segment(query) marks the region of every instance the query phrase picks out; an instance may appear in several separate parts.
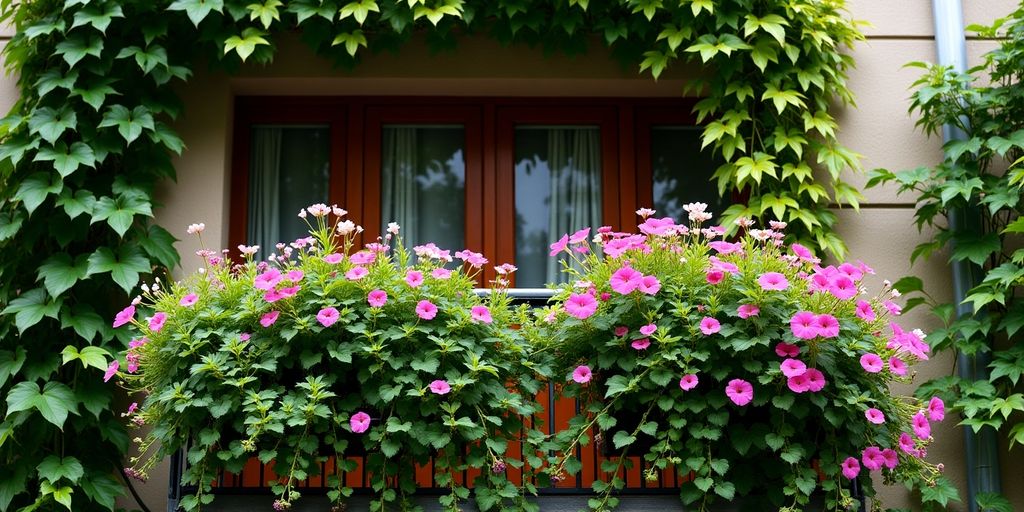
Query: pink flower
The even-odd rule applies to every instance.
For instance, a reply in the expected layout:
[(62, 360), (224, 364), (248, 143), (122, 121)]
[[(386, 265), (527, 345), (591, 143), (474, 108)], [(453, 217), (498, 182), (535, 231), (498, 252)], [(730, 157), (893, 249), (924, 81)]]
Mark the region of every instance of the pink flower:
[(660, 236), (670, 234), (674, 231), (676, 226), (674, 220), (670, 217), (666, 217), (659, 219), (651, 217), (645, 220), (642, 224), (638, 225), (638, 227), (641, 233)]
[(366, 413), (360, 411), (350, 417), (350, 427), (353, 433), (361, 434), (365, 432), (369, 429), (371, 422), (371, 417)]
[(387, 293), (384, 290), (376, 289), (368, 293), (367, 303), (372, 307), (378, 308), (382, 307), (386, 304), (388, 297)]
[(895, 469), (898, 464), (898, 456), (896, 452), (890, 448), (882, 449), (881, 455), (884, 461), (884, 466), (890, 470)]
[(613, 290), (623, 295), (628, 294), (637, 289), (643, 283), (643, 274), (635, 270), (628, 266), (623, 266), (611, 275), (609, 282)]
[(273, 303), (284, 298), (276, 289), (272, 289), (265, 292), (263, 297), (265, 301), (269, 303)]
[(191, 293), (186, 295), (179, 300), (179, 305), (185, 307), (190, 307), (196, 303), (198, 298), (195, 293)]
[(431, 273), (432, 277), (436, 279), (449, 279), (451, 275), (451, 271), (447, 269), (443, 268), (435, 268)]
[(913, 455), (917, 453), (914, 440), (912, 438), (909, 433), (903, 432), (899, 438), (899, 448), (904, 452), (908, 454)]
[(155, 333), (160, 331), (164, 326), (166, 322), (167, 318), (167, 314), (163, 312), (157, 312), (150, 318), (148, 326), (151, 331)]
[(598, 304), (594, 297), (589, 294), (584, 293), (582, 294), (572, 294), (566, 301), (564, 306), (566, 311), (569, 315), (581, 320), (585, 319), (593, 315), (597, 311)]
[(613, 332), (616, 337), (622, 337), (626, 335), (629, 331), (628, 327), (624, 326), (619, 326), (615, 328)]
[(329, 327), (337, 321), (341, 317), (337, 309), (333, 307), (328, 307), (320, 310), (316, 316), (318, 322), (325, 327)]
[(863, 465), (871, 471), (875, 471), (881, 469), (885, 461), (879, 448), (874, 446), (866, 447), (862, 454), (862, 459)]
[(855, 478), (859, 475), (860, 469), (860, 465), (857, 459), (853, 457), (847, 457), (841, 465), (842, 469), (842, 473), (844, 477), (851, 480)]
[(296, 286), (288, 287), (281, 288), (277, 293), (279, 298), (287, 298), (295, 296), (301, 287), (297, 285)]
[(474, 321), (479, 322), (485, 323), (489, 324), (493, 322), (491, 314), (489, 310), (486, 306), (480, 305), (471, 307), (471, 316)]
[(302, 280), (304, 276), (304, 272), (297, 269), (293, 269), (286, 274), (286, 279), (294, 283), (296, 283)]
[(856, 304), (856, 316), (868, 322), (872, 322), (876, 319), (876, 315), (871, 306), (867, 301), (863, 300), (858, 300)]
[(592, 371), (587, 365), (581, 365), (576, 367), (572, 373), (572, 380), (580, 384), (584, 384), (590, 381), (592, 377)]
[(889, 361), (890, 372), (895, 375), (902, 376), (906, 375), (907, 371), (907, 367), (905, 363), (900, 359), (896, 357), (892, 357)]
[(429, 388), (432, 393), (440, 395), (444, 395), (450, 392), (451, 388), (449, 384), (446, 380), (434, 380), (429, 384)]
[(657, 329), (656, 325), (652, 323), (641, 327), (639, 330), (642, 335), (648, 336), (652, 335)]
[(693, 389), (699, 384), (699, 380), (696, 374), (687, 374), (682, 377), (679, 383), (680, 388), (685, 391)]
[(733, 379), (727, 384), (725, 391), (726, 394), (732, 402), (739, 406), (744, 406), (751, 402), (754, 396), (753, 386), (747, 381), (740, 379)]
[(281, 272), (275, 268), (271, 268), (256, 276), (254, 280), (254, 288), (262, 290), (270, 290), (276, 287), (276, 286), (283, 278)]
[(247, 342), (251, 337), (252, 336), (248, 333), (244, 333), (244, 332), (240, 334), (239, 338), (241, 342)]
[(826, 386), (826, 381), (822, 372), (815, 368), (808, 368), (806, 372), (803, 376), (807, 378), (807, 386), (809, 391), (814, 392), (820, 391)]
[(801, 259), (807, 261), (814, 260), (815, 258), (813, 254), (810, 250), (803, 246), (799, 244), (794, 243), (790, 247), (793, 253)]
[(859, 281), (863, 277), (864, 271), (858, 266), (848, 262), (844, 262), (837, 267), (840, 272), (848, 276), (855, 281)]
[(912, 425), (916, 436), (921, 439), (928, 439), (931, 434), (930, 425), (926, 417), (922, 412), (917, 412), (912, 418)]
[(591, 229), (590, 227), (586, 227), (575, 232), (569, 238), (569, 244), (577, 244), (585, 242), (589, 237)]
[(359, 266), (355, 266), (345, 273), (346, 278), (353, 281), (358, 280), (368, 275), (369, 271), (365, 267)]
[(126, 412), (126, 414), (130, 415), (134, 413), (137, 409), (138, 408), (138, 404), (137, 402), (133, 402), (128, 408)]
[(129, 305), (115, 315), (115, 318), (112, 324), (113, 328), (117, 328), (132, 321), (136, 312), (136, 309), (134, 305)]
[(745, 319), (754, 316), (758, 316), (760, 310), (757, 305), (749, 304), (743, 304), (738, 307), (737, 313), (740, 318)]
[(781, 342), (776, 345), (775, 350), (776, 354), (780, 357), (795, 357), (799, 355), (800, 351), (799, 347), (795, 345)]
[(710, 317), (704, 317), (700, 323), (700, 330), (706, 335), (711, 335), (720, 331), (721, 327), (720, 323), (717, 319)]
[(796, 393), (803, 393), (809, 391), (809, 379), (807, 373), (787, 378), (787, 385), (790, 390)]
[(763, 290), (781, 291), (787, 289), (789, 285), (787, 278), (783, 274), (776, 272), (768, 272), (760, 275), (757, 281)]
[(409, 270), (406, 274), (405, 281), (410, 287), (415, 288), (419, 287), (423, 282), (423, 274), (419, 271), (413, 270)]
[(936, 396), (937, 397), (932, 397), (928, 405), (928, 418), (933, 421), (944, 421), (945, 410), (944, 403), (942, 399)]
[(877, 355), (873, 353), (867, 353), (860, 357), (860, 364), (865, 371), (869, 373), (879, 373), (883, 368), (884, 364), (882, 359)]
[(610, 293), (606, 292), (602, 292), (600, 296), (600, 300), (604, 302), (608, 301), (611, 297)]
[(883, 306), (887, 309), (890, 314), (894, 316), (899, 316), (903, 308), (890, 300), (883, 301)]
[(819, 326), (817, 320), (817, 315), (808, 311), (800, 311), (793, 316), (790, 321), (791, 330), (794, 336), (801, 339), (813, 339), (819, 335)]
[(110, 364), (105, 372), (103, 379), (104, 382), (108, 382), (115, 375), (116, 375), (119, 369), (119, 361), (115, 358)]
[(654, 276), (650, 275), (643, 277), (637, 288), (644, 294), (653, 295), (657, 294), (661, 287), (660, 281)]
[(374, 262), (376, 258), (376, 253), (369, 251), (361, 251), (351, 255), (349, 259), (353, 264), (360, 265), (366, 265), (370, 264)]
[(420, 300), (417, 304), (415, 310), (420, 319), (426, 320), (430, 320), (436, 317), (438, 309), (434, 304), (427, 300)]
[(723, 241), (713, 241), (708, 244), (710, 248), (714, 249), (718, 254), (729, 254), (738, 252), (742, 251), (742, 243), (731, 243)]
[(344, 258), (343, 254), (337, 253), (333, 253), (323, 257), (323, 261), (327, 263), (332, 265), (340, 263)]
[(827, 289), (829, 293), (840, 299), (844, 300), (854, 298), (858, 293), (858, 289), (854, 280), (847, 275), (841, 273), (837, 273), (830, 276)]
[(874, 424), (883, 424), (885, 421), (885, 417), (882, 411), (876, 408), (870, 408), (865, 411), (865, 416), (868, 421)]
[(560, 239), (549, 246), (550, 248), (549, 256), (553, 257), (567, 248), (569, 241), (569, 235), (565, 233)]
[(815, 321), (818, 327), (819, 336), (826, 338), (832, 338), (838, 336), (840, 329), (839, 321), (833, 316), (829, 314), (816, 315)]
[(260, 324), (265, 328), (270, 326), (274, 324), (277, 320), (279, 316), (280, 312), (278, 311), (271, 311), (262, 315), (260, 320)]
[(806, 364), (797, 359), (791, 359), (791, 358), (781, 362), (780, 369), (785, 377), (794, 377), (804, 375), (807, 371)]
[(643, 338), (635, 340), (631, 343), (631, 347), (636, 350), (646, 350), (650, 346), (650, 342), (648, 338)]
[(709, 270), (706, 274), (706, 282), (710, 284), (717, 284), (721, 282), (724, 278), (724, 272), (720, 270)]

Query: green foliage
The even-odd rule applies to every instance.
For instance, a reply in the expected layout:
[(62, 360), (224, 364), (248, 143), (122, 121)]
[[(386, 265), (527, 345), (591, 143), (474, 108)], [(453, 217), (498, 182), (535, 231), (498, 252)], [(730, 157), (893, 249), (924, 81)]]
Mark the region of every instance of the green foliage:
[[(928, 257), (942, 250), (952, 261), (968, 261), (974, 274), (980, 276), (975, 287), (969, 290), (962, 305), (942, 303), (926, 293), (921, 280), (901, 280), (896, 287), (913, 295), (908, 304), (927, 306), (945, 325), (928, 337), (934, 348), (969, 354), (992, 351), (987, 376), (975, 383), (948, 376), (927, 387), (944, 388), (945, 397), (963, 414), (963, 424), (977, 431), (988, 426), (1007, 435), (1011, 449), (1024, 441), (1024, 391), (1020, 378), (1024, 370), (1024, 338), (1020, 337), (1024, 319), (1024, 250), (1020, 249), (1024, 228), (1024, 196), (1021, 189), (1024, 170), (1024, 90), (1019, 86), (1024, 73), (1024, 7), (988, 26), (968, 27), (982, 35), (1001, 38), (1000, 47), (984, 55), (982, 63), (962, 74), (944, 66), (916, 62), (909, 64), (924, 71), (912, 96), (911, 111), (919, 114), (918, 126), (927, 133), (936, 136), (943, 125), (950, 125), (964, 133), (963, 140), (952, 140), (945, 145), (946, 158), (936, 166), (894, 172), (883, 169), (872, 171), (869, 185), (896, 184), (900, 193), (910, 194), (917, 201), (916, 223), (934, 234), (914, 251), (913, 258)], [(952, 213), (961, 217), (958, 231), (950, 228), (947, 219)], [(1001, 502), (989, 496), (987, 508), (998, 510)], [(953, 315), (958, 306), (973, 314)], [(944, 502), (944, 491), (938, 490), (935, 501)]]
[[(958, 498), (956, 491), (919, 453), (932, 441), (928, 420), (942, 421), (945, 408), (937, 397), (927, 404), (891, 393), (890, 384), (912, 381), (906, 365), (926, 358), (927, 346), (917, 333), (904, 331), (896, 324), (892, 290), (885, 288), (874, 298), (859, 293), (866, 267), (848, 263), (822, 268), (805, 248), (778, 246), (772, 242), (785, 236), (781, 231), (747, 228), (748, 235), (736, 242), (716, 240), (720, 233), (701, 229), (702, 211), (690, 206), (690, 225), (677, 226), (669, 219), (647, 218), (639, 227), (642, 234), (616, 233), (604, 235), (598, 247), (589, 246), (585, 234), (563, 249), (577, 260), (565, 267), (570, 282), (588, 283), (556, 292), (554, 304), (538, 315), (546, 321), (535, 342), (556, 355), (555, 375), (565, 375), (564, 392), (580, 400), (579, 415), (570, 421), (568, 430), (557, 433), (547, 471), (554, 475), (578, 471), (570, 457), (592, 429), (599, 432), (610, 458), (595, 484), (591, 510), (612, 510), (613, 493), (622, 486), (613, 478), (630, 455), (645, 458), (645, 479), (658, 479), (658, 469), (670, 466), (692, 472), (692, 479), (682, 485), (681, 498), (687, 506), (700, 501), (700, 509), (739, 496), (758, 496), (758, 509), (803, 510), (815, 494), (824, 498), (826, 510), (848, 510), (852, 503), (842, 465), (853, 464), (858, 481), (869, 497), (875, 493), (868, 469), (881, 471), (883, 480), (919, 488), (925, 500), (943, 504)], [(893, 465), (868, 467), (871, 456), (892, 458)], [(831, 323), (835, 329), (799, 327)], [(1017, 400), (1004, 406), (1008, 410), (1024, 404)], [(878, 360), (878, 368), (870, 369), (871, 356)]]

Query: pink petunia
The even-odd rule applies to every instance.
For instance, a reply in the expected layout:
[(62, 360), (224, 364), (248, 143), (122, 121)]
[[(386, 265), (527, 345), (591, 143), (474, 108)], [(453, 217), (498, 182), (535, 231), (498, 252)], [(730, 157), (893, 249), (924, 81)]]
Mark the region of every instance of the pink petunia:
[(166, 322), (168, 317), (166, 313), (162, 312), (157, 312), (150, 318), (148, 326), (151, 331), (155, 333), (160, 331), (164, 326)]
[(598, 304), (594, 297), (589, 294), (584, 293), (582, 294), (572, 294), (566, 301), (564, 307), (566, 311), (569, 315), (581, 320), (585, 319), (593, 315), (597, 311)]
[(687, 374), (682, 377), (679, 383), (680, 388), (685, 391), (688, 391), (695, 388), (698, 384), (699, 380), (696, 374)]
[(780, 369), (785, 377), (794, 377), (804, 375), (807, 371), (806, 364), (799, 360), (791, 358), (781, 362)]
[(882, 424), (885, 422), (885, 418), (884, 413), (880, 410), (876, 408), (870, 408), (865, 411), (865, 416), (868, 421), (874, 424)]
[(589, 237), (591, 229), (590, 227), (586, 227), (575, 232), (570, 236), (568, 240), (570, 244), (577, 244), (585, 242)]
[(917, 450), (913, 439), (909, 433), (903, 432), (899, 438), (899, 448), (905, 453), (912, 455), (916, 454)]
[(323, 257), (323, 261), (327, 263), (332, 265), (340, 263), (343, 259), (345, 255), (338, 253), (333, 253)]
[(278, 292), (279, 298), (287, 298), (295, 296), (301, 287), (297, 285), (295, 286), (281, 288)]
[(671, 234), (675, 231), (676, 225), (674, 220), (670, 217), (666, 217), (659, 219), (651, 217), (646, 219), (643, 223), (638, 225), (639, 231), (644, 234), (660, 236)]
[(740, 252), (742, 251), (742, 243), (733, 243), (722, 241), (713, 241), (708, 244), (710, 248), (714, 249), (719, 254), (728, 254)]
[(845, 459), (841, 465), (842, 469), (842, 473), (844, 477), (851, 480), (855, 478), (859, 475), (861, 468), (859, 463), (857, 459), (853, 457), (849, 457)]
[(803, 246), (799, 244), (793, 243), (790, 247), (793, 253), (797, 256), (802, 260), (807, 261), (814, 260), (815, 258), (813, 254), (810, 250)]
[(431, 272), (431, 276), (436, 279), (441, 279), (441, 280), (450, 278), (452, 272), (450, 270), (443, 268), (436, 268)]
[(883, 301), (883, 305), (891, 315), (895, 316), (899, 316), (902, 311), (902, 307), (890, 300)]
[(371, 422), (371, 417), (366, 413), (360, 411), (350, 417), (350, 427), (353, 433), (361, 434), (365, 432), (369, 429)]
[(637, 289), (643, 283), (643, 274), (635, 270), (628, 266), (624, 266), (614, 272), (608, 281), (613, 290), (623, 295), (628, 294)]
[(758, 316), (760, 310), (757, 305), (749, 304), (743, 304), (738, 307), (737, 313), (740, 318), (745, 319), (754, 316)]
[(320, 310), (316, 316), (319, 323), (325, 327), (329, 327), (339, 320), (340, 316), (339, 311), (333, 307), (328, 307)]
[(617, 337), (622, 337), (626, 335), (629, 331), (628, 327), (624, 326), (619, 326), (614, 329), (613, 334)]
[(646, 350), (650, 346), (650, 342), (648, 338), (643, 338), (635, 340), (631, 343), (631, 347), (636, 350)]
[(878, 373), (883, 370), (884, 363), (882, 359), (877, 355), (873, 353), (868, 353), (861, 356), (860, 361), (862, 368), (869, 373)]
[(709, 270), (706, 274), (706, 282), (710, 284), (717, 284), (721, 282), (724, 278), (724, 272), (720, 270)]
[(819, 328), (817, 320), (817, 315), (808, 311), (800, 311), (791, 317), (790, 324), (791, 330), (794, 336), (801, 339), (813, 339), (819, 335)]
[(185, 307), (190, 307), (196, 303), (199, 297), (194, 293), (190, 293), (181, 298), (178, 305)]
[(721, 327), (720, 322), (716, 319), (712, 317), (704, 317), (700, 323), (700, 330), (706, 335), (711, 335), (720, 331)]
[(889, 358), (889, 364), (890, 372), (895, 375), (902, 376), (907, 375), (907, 367), (905, 363), (900, 359), (896, 357)]
[(928, 406), (928, 418), (933, 421), (943, 421), (945, 414), (945, 408), (943, 400), (937, 396), (930, 399)]
[(304, 276), (304, 272), (302, 270), (294, 269), (289, 271), (286, 275), (286, 279), (294, 283), (298, 283), (302, 280)]
[(884, 458), (883, 458), (881, 449), (875, 446), (870, 446), (865, 448), (862, 454), (862, 459), (863, 465), (871, 471), (876, 471), (881, 469), (885, 462)]
[(132, 321), (136, 313), (136, 309), (134, 305), (129, 305), (122, 310), (116, 314), (112, 325), (114, 329), (117, 328)]
[(795, 345), (783, 342), (781, 342), (776, 345), (775, 350), (776, 354), (780, 357), (796, 357), (800, 352), (800, 348)]
[(263, 297), (265, 301), (269, 303), (273, 303), (280, 300), (284, 297), (276, 289), (272, 289), (265, 292)]
[(847, 275), (841, 273), (837, 273), (830, 276), (827, 291), (837, 298), (844, 300), (850, 299), (856, 296), (859, 291), (854, 280)]
[(474, 321), (489, 324), (493, 322), (490, 310), (486, 306), (480, 305), (476, 305), (471, 308), (471, 316)]
[(128, 408), (126, 412), (126, 414), (130, 415), (134, 413), (137, 409), (138, 408), (138, 404), (137, 402), (133, 402)]
[(856, 316), (868, 322), (872, 322), (876, 319), (876, 315), (869, 302), (862, 300), (858, 300), (856, 304)]
[(806, 372), (803, 376), (807, 378), (807, 387), (810, 392), (819, 392), (826, 386), (826, 380), (823, 373), (818, 368), (808, 368)]
[(916, 436), (921, 439), (927, 439), (931, 436), (930, 424), (928, 420), (922, 412), (917, 412), (912, 418), (912, 426)]
[(119, 361), (115, 358), (109, 365), (104, 375), (103, 380), (105, 382), (107, 382), (116, 375), (119, 369)]
[(735, 404), (739, 406), (745, 406), (753, 400), (754, 394), (752, 385), (747, 381), (740, 379), (731, 379), (726, 387), (725, 392), (729, 399)]
[(262, 290), (270, 290), (276, 287), (276, 286), (283, 278), (281, 272), (275, 268), (271, 268), (256, 276), (254, 280), (254, 288)]
[(572, 373), (572, 380), (580, 384), (584, 384), (590, 381), (592, 377), (592, 371), (587, 365), (581, 365), (576, 367)]
[(368, 293), (367, 301), (370, 306), (376, 308), (383, 307), (386, 303), (388, 299), (387, 293), (384, 290), (376, 289)]
[(643, 277), (640, 284), (638, 286), (639, 291), (645, 294), (652, 295), (657, 294), (661, 287), (660, 281), (654, 276), (649, 275)]
[(450, 392), (451, 388), (449, 384), (446, 380), (434, 380), (429, 384), (429, 388), (432, 393), (440, 395), (444, 395)]
[(652, 335), (657, 329), (656, 325), (652, 323), (641, 327), (639, 330), (642, 335), (648, 336)]
[(758, 277), (757, 281), (763, 290), (775, 291), (779, 291), (787, 289), (789, 285), (787, 278), (783, 274), (776, 272), (767, 272)]
[(361, 251), (351, 255), (349, 258), (350, 262), (357, 265), (366, 265), (370, 264), (374, 262), (376, 258), (376, 253), (369, 251)]
[(816, 316), (815, 323), (817, 324), (819, 336), (826, 338), (833, 338), (839, 335), (840, 325), (837, 319), (833, 316), (829, 314), (821, 314)]
[(436, 316), (438, 309), (434, 304), (427, 300), (420, 300), (417, 304), (415, 310), (419, 318), (426, 320), (432, 320)]
[(414, 270), (409, 270), (406, 274), (405, 281), (410, 287), (415, 288), (419, 287), (423, 282), (423, 276), (422, 272)]
[(263, 314), (260, 320), (260, 323), (264, 328), (269, 327), (275, 323), (280, 315), (280, 311), (270, 311), (270, 312)]
[(560, 239), (549, 246), (550, 248), (549, 256), (554, 257), (559, 253), (566, 250), (569, 242), (569, 235), (565, 233)]
[(345, 277), (350, 280), (354, 281), (359, 280), (368, 275), (369, 271), (365, 267), (359, 266), (355, 266), (345, 273)]
[(796, 393), (803, 393), (809, 391), (809, 379), (806, 372), (803, 374), (787, 378), (787, 387), (792, 391)]
[(883, 463), (885, 467), (891, 470), (896, 468), (898, 464), (898, 456), (896, 452), (890, 448), (882, 449), (881, 455), (884, 461)]

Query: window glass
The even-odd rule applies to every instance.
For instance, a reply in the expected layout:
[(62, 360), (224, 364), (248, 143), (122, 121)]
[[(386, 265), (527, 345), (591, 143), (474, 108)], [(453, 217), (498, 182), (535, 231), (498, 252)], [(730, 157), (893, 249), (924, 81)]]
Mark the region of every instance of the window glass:
[(257, 125), (252, 128), (249, 179), (249, 205), (247, 229), (247, 240), (252, 244), (261, 245), (261, 250), (257, 256), (262, 259), (274, 252), (273, 246), (279, 242), (290, 242), (307, 235), (308, 227), (297, 215), (300, 209), (313, 203), (327, 202), (330, 173), (330, 153), (329, 140), (330, 130), (328, 126), (287, 126)]
[(381, 233), (385, 233), (389, 222), (400, 224), (404, 247), (409, 248), (428, 242), (434, 242), (443, 249), (460, 250), (465, 247), (465, 129), (461, 126), (385, 125), (382, 132), (381, 179)]
[(566, 282), (566, 277), (560, 271), (561, 261), (569, 259), (564, 254), (557, 260), (548, 256), (550, 244), (563, 235), (585, 227), (600, 226), (602, 221), (601, 160), (600, 128), (588, 126), (523, 126), (515, 129), (515, 230), (516, 264), (519, 269), (516, 274), (516, 287), (541, 287), (550, 282)]
[(659, 217), (669, 216), (680, 222), (687, 218), (682, 206), (692, 202), (704, 202), (709, 204), (708, 210), (718, 218), (728, 203), (719, 197), (715, 183), (709, 180), (721, 162), (713, 157), (709, 147), (705, 152), (700, 149), (701, 128), (689, 126), (658, 126), (651, 129), (651, 152), (653, 191), (653, 207)]

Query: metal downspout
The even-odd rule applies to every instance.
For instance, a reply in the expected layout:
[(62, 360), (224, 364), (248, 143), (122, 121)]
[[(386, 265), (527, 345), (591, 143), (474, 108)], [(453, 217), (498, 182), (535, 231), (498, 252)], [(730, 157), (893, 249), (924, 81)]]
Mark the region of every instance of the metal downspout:
[[(978, 493), (997, 492), (1001, 490), (996, 432), (992, 427), (984, 427), (976, 435), (970, 427), (963, 426), (967, 469), (967, 495), (965, 500), (971, 512), (978, 512), (976, 497)], [(956, 72), (966, 72), (967, 64), (962, 5), (960, 0), (933, 0), (933, 9), (937, 57), (940, 65), (951, 66)], [(982, 269), (967, 260), (952, 262), (953, 298), (958, 318), (974, 316), (972, 305), (963, 303), (968, 291), (981, 281)], [(957, 367), (959, 378), (973, 380), (988, 379), (988, 367), (991, 357), (989, 352), (979, 352), (974, 356), (958, 353)], [(965, 208), (951, 209), (946, 217), (951, 231), (980, 230), (980, 213), (975, 204)], [(966, 133), (954, 126), (946, 124), (943, 128), (944, 141), (966, 139)]]

